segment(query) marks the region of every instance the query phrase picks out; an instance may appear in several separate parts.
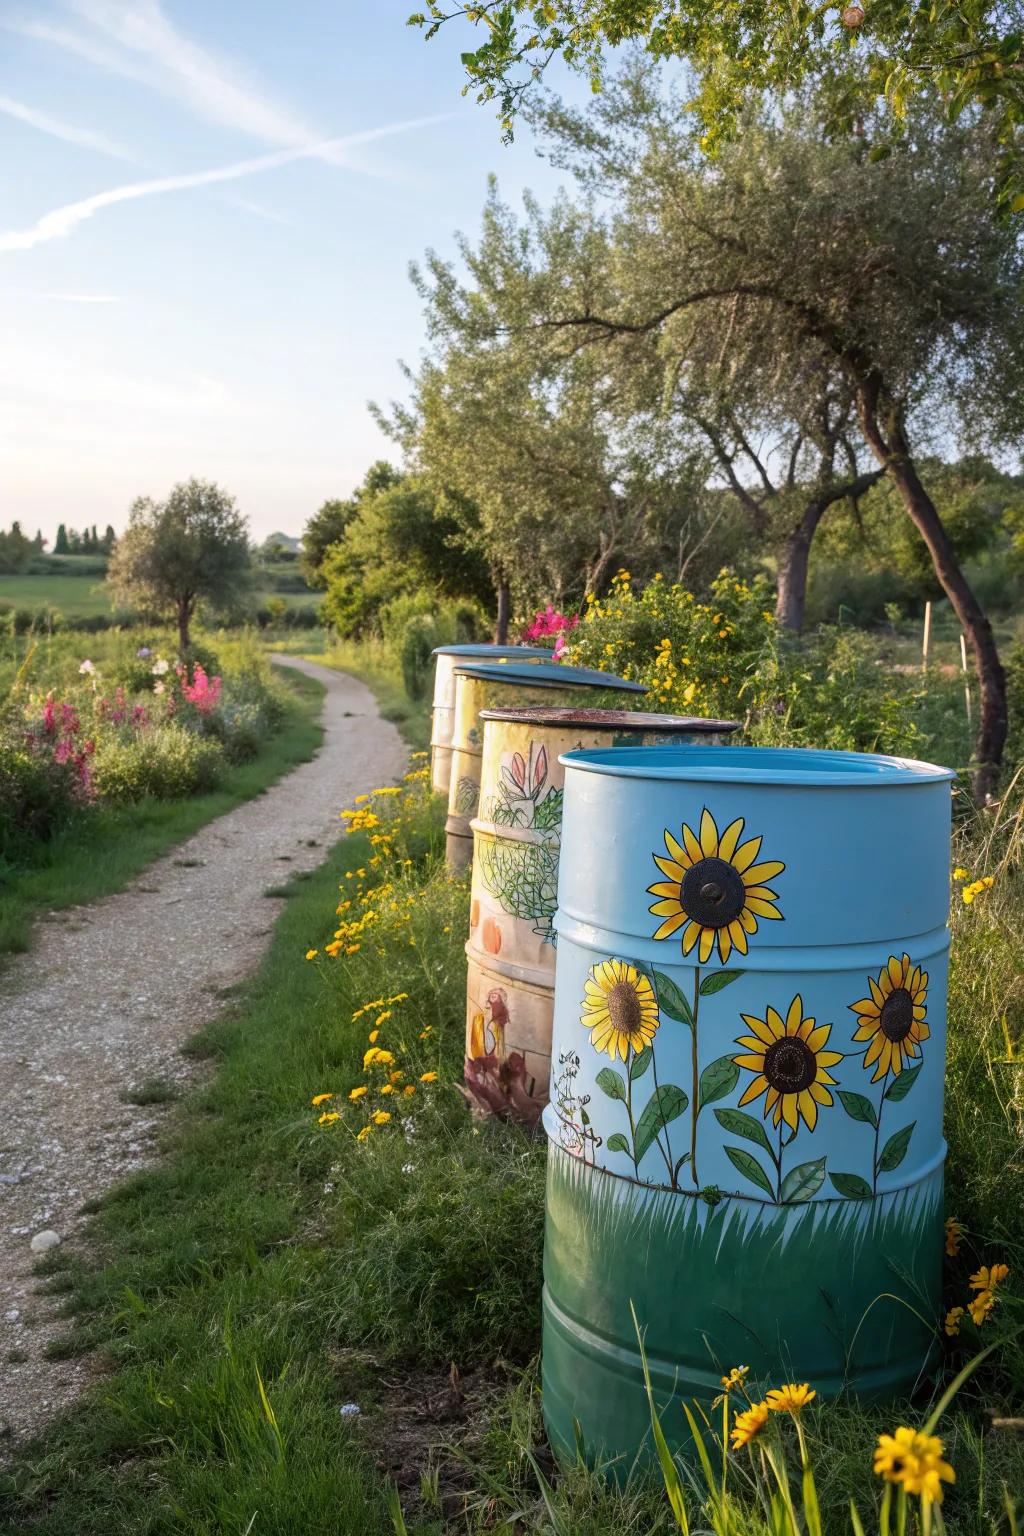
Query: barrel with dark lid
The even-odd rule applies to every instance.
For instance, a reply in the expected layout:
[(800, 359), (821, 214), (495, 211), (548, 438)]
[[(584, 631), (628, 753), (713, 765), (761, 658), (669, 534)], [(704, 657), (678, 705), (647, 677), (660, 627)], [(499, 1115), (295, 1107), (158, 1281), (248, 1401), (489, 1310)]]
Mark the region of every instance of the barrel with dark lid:
[(555, 912), (564, 771), (559, 754), (576, 747), (718, 739), (737, 728), (737, 722), (619, 710), (551, 705), (516, 709), (484, 709), (480, 806), (473, 823), (474, 847), (468, 963), (465, 1086), (474, 1106), (486, 1113), (510, 1114), (529, 1123), (537, 1119), (547, 1099), (550, 1063)]
[(551, 1097), (543, 1117), (549, 1140), (543, 1339), (544, 1412), (553, 1444), (572, 1459), (578, 1423), (589, 1456), (633, 1456), (649, 1439), (649, 1418), (631, 1302), (643, 1332), (655, 1398), (671, 1440), (689, 1441), (679, 1399), (711, 1400), (731, 1366), (749, 1364), (752, 1383), (807, 1381), (825, 1398), (845, 1389), (876, 1399), (909, 1392), (927, 1371), (941, 1325), (942, 1190), (950, 772), (930, 765), (871, 755), (722, 746), (575, 752), (567, 755), (556, 932), (558, 937)]
[(480, 642), (447, 645), (435, 648), (432, 654), (436, 659), (431, 727), (431, 785), (435, 793), (449, 794), (452, 732), (454, 726), (455, 668), (474, 659), (482, 663), (508, 661), (523, 663), (552, 660), (551, 648), (520, 645), (499, 645)]
[(455, 668), (455, 718), (453, 732), (448, 815), (446, 825), (446, 861), (452, 869), (466, 868), (472, 857), (471, 818), (476, 814), (480, 790), (480, 761), (482, 746), (481, 712), (485, 709), (550, 704), (576, 705), (599, 699), (612, 704), (623, 703), (629, 696), (647, 691), (644, 685), (602, 671), (546, 662), (523, 665), (511, 662), (495, 665), (461, 664)]

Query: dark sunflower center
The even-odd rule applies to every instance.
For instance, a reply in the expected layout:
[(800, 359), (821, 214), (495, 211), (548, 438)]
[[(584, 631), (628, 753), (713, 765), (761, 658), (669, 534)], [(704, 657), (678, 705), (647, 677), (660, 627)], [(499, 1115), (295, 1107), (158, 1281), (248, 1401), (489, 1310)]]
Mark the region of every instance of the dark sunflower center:
[(910, 1034), (914, 1020), (912, 995), (904, 988), (897, 988), (887, 998), (880, 1012), (880, 1028), (887, 1039), (895, 1044), (901, 1042)]
[(716, 857), (706, 857), (686, 871), (680, 889), (680, 904), (689, 917), (707, 928), (718, 929), (726, 926), (737, 918), (745, 906), (746, 894), (742, 877), (732, 864)]
[(817, 1070), (817, 1061), (813, 1052), (805, 1042), (795, 1037), (787, 1036), (772, 1043), (765, 1052), (763, 1073), (770, 1086), (778, 1093), (799, 1093), (810, 1087), (815, 1081)]
[(641, 1006), (635, 987), (626, 981), (619, 981), (607, 993), (607, 1005), (610, 1019), (616, 1030), (623, 1034), (633, 1034), (638, 1030), (641, 1022)]

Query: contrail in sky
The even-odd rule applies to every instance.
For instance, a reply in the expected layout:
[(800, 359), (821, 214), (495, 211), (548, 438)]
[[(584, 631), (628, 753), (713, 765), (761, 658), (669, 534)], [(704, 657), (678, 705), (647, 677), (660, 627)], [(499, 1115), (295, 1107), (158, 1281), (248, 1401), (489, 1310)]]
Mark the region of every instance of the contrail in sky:
[(31, 228), (0, 233), (0, 252), (29, 250), (50, 240), (64, 237), (104, 208), (141, 198), (234, 180), (273, 169), (300, 159), (319, 157), (371, 141), (450, 119), (454, 113), (443, 113), (396, 123), (261, 156), (213, 169), (127, 184), (58, 208), (44, 215)]

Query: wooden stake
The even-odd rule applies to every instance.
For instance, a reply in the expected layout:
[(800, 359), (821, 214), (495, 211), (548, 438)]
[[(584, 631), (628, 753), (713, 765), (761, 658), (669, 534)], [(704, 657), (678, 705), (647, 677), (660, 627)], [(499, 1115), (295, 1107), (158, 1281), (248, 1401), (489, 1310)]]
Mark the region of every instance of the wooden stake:
[(932, 606), (931, 600), (927, 600), (925, 605), (922, 653), (922, 670), (927, 671), (931, 638)]
[(965, 636), (961, 631), (960, 638), (960, 646), (962, 669), (965, 676), (964, 690), (967, 722), (970, 728), (972, 721), (972, 705), (970, 684), (969, 679)]

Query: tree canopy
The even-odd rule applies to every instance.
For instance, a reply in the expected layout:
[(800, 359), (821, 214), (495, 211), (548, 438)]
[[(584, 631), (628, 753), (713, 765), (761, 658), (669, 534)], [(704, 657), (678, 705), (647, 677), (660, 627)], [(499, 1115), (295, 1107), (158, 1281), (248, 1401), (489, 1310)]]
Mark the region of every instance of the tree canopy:
[(936, 95), (952, 120), (970, 106), (985, 110), (1002, 150), (998, 175), (1001, 192), (1014, 211), (1024, 208), (1024, 28), (1019, 0), (963, 0), (956, 5), (921, 6), (905, 0), (827, 0), (819, 5), (787, 0), (609, 0), (492, 0), (450, 5), (434, 0), (408, 20), (432, 38), (448, 21), (470, 22), (485, 32), (481, 45), (460, 55), (469, 83), (480, 101), (497, 101), (506, 138), (524, 98), (557, 56), (590, 79), (594, 91), (601, 89), (607, 49), (633, 41), (655, 58), (685, 57), (697, 73), (698, 87), (692, 102), (707, 148), (732, 132), (753, 94), (798, 90), (810, 80), (830, 82), (830, 129), (863, 132), (864, 121), (881, 97), (888, 107), (888, 126), (875, 122), (875, 152), (883, 154), (916, 95)]
[(214, 483), (193, 479), (175, 485), (165, 502), (139, 497), (131, 507), (129, 525), (115, 547), (108, 569), (107, 583), (116, 598), (175, 618), (183, 652), (190, 646), (190, 624), (200, 599), (216, 606), (231, 603), (247, 583), (252, 568), (246, 521), (237, 509), (233, 498)]

